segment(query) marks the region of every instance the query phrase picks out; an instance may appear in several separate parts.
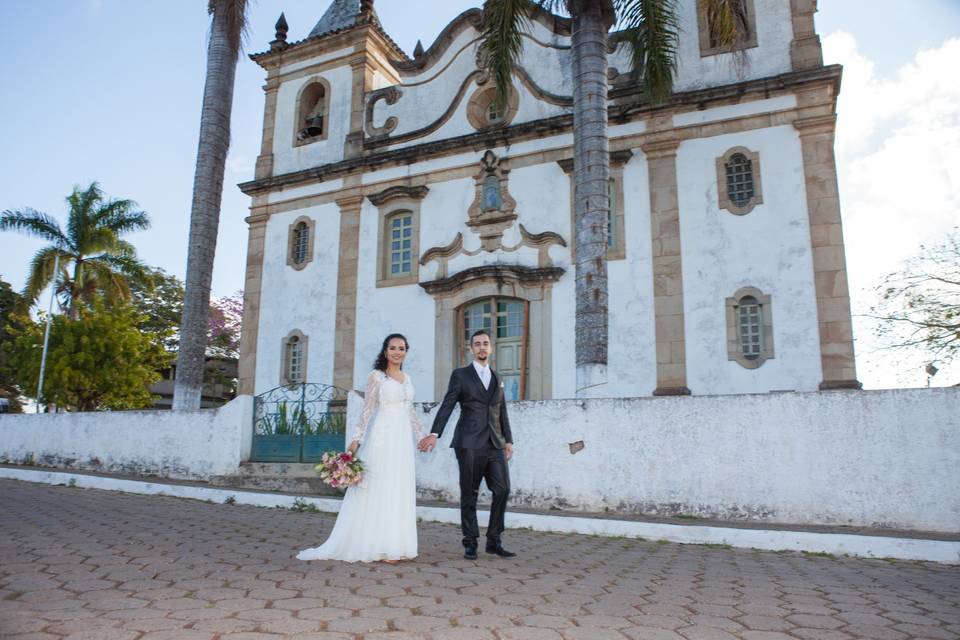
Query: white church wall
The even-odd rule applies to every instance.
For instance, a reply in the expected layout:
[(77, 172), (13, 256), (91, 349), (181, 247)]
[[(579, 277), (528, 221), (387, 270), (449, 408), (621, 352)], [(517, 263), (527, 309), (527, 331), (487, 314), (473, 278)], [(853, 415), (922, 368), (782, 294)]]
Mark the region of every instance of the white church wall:
[[(510, 465), (513, 504), (550, 509), (676, 516), (682, 515), (729, 520), (880, 527), (957, 532), (960, 527), (960, 414), (960, 388), (851, 391), (710, 396), (517, 402), (508, 405), (516, 452)], [(455, 411), (434, 453), (417, 455), (417, 480), (421, 498), (459, 499), (457, 463), (449, 445), (459, 413)], [(419, 407), (423, 424), (432, 424), (438, 406)], [(583, 440), (584, 450), (572, 455), (568, 444)]]
[(793, 38), (790, 0), (752, 0), (756, 18), (757, 46), (737, 52), (712, 55), (702, 57), (700, 53), (699, 34), (695, 0), (686, 0), (677, 4), (681, 37), (678, 44), (677, 70), (674, 85), (674, 91), (687, 91), (713, 86), (721, 86), (741, 81), (777, 75), (791, 71), (790, 44)]
[[(401, 333), (408, 339), (411, 349), (404, 367), (414, 383), (417, 401), (433, 400), (435, 317), (435, 302), (418, 284), (377, 287), (377, 262), (380, 258), (379, 209), (365, 199), (361, 211), (357, 284), (357, 301), (354, 364), (354, 388), (362, 390), (366, 387), (367, 378), (384, 339), (389, 333)], [(421, 229), (423, 229), (423, 211), (434, 196), (432, 189), (421, 204)], [(424, 245), (421, 232), (421, 253), (429, 247)]]
[[(283, 356), (282, 341), (296, 328), (308, 337), (307, 369), (306, 375), (309, 382), (332, 383), (340, 214), (335, 203), (314, 207), (272, 215), (268, 222), (264, 246), (263, 269), (260, 297), (260, 316), (258, 330), (255, 388), (257, 394), (279, 386)], [(287, 265), (289, 225), (302, 214), (314, 219), (313, 260), (299, 271)]]
[[(741, 393), (774, 390), (815, 390), (821, 380), (819, 337), (804, 176), (798, 135), (792, 127), (785, 126), (683, 142), (679, 148), (677, 159), (683, 277), (688, 388), (695, 394)], [(771, 296), (775, 357), (756, 369), (747, 369), (728, 359), (725, 300), (743, 286), (752, 286)], [(763, 203), (744, 215), (734, 215), (718, 208), (716, 159), (735, 146), (744, 146), (759, 154)]]
[[(336, 162), (343, 159), (344, 140), (349, 132), (352, 86), (352, 71), (348, 66), (335, 68), (284, 82), (278, 87), (273, 146), (273, 171), (275, 175), (294, 172), (307, 167)], [(328, 131), (325, 139), (294, 147), (298, 95), (301, 89), (314, 79), (318, 77), (328, 81), (330, 89), (327, 124)]]
[(653, 303), (653, 278), (651, 261), (652, 233), (649, 211), (649, 187), (647, 166), (642, 151), (636, 148), (629, 162), (623, 167), (624, 205), (624, 243), (625, 259), (608, 261), (609, 329), (608, 366), (609, 374), (606, 395), (610, 397), (626, 396), (630, 397), (650, 395), (656, 386), (656, 358)]

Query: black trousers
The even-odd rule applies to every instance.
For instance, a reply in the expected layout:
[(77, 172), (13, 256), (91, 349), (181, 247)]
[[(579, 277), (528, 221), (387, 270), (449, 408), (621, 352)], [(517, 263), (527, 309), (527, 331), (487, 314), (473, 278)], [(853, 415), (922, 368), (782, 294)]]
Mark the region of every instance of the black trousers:
[(481, 480), (485, 480), (488, 488), (492, 494), (492, 502), (486, 535), (488, 543), (498, 544), (504, 528), (504, 517), (510, 490), (509, 472), (504, 451), (489, 444), (485, 449), (456, 449), (460, 475), (460, 489), (461, 523), (464, 546), (476, 546), (479, 535), (479, 529), (476, 512), (478, 494)]

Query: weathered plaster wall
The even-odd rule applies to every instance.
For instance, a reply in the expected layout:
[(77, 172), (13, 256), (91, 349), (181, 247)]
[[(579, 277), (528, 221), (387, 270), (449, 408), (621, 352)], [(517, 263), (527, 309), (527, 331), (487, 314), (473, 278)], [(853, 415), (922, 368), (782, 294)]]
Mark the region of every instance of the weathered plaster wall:
[(241, 396), (219, 409), (184, 412), (160, 411), (133, 411), (7, 415), (0, 416), (0, 461), (11, 463), (33, 462), (39, 465), (178, 478), (197, 478), (236, 473), (240, 462), (249, 458), (252, 436), (253, 397)]
[(674, 91), (684, 91), (781, 74), (791, 71), (790, 43), (793, 38), (790, 7), (790, 0), (752, 0), (756, 16), (757, 46), (737, 52), (701, 57), (695, 0), (684, 0), (677, 5), (680, 31), (681, 36), (678, 45), (677, 71), (674, 86)]
[[(296, 171), (304, 168), (343, 160), (344, 141), (349, 129), (353, 80), (351, 68), (347, 65), (326, 70), (319, 73), (283, 82), (278, 90), (273, 152), (273, 173), (280, 174)], [(327, 124), (328, 131), (325, 139), (294, 147), (297, 103), (300, 90), (314, 79), (319, 77), (327, 81), (330, 87)]]
[[(279, 385), (282, 362), (282, 341), (296, 328), (308, 337), (307, 381), (332, 384), (334, 319), (336, 304), (340, 211), (335, 203), (272, 215), (268, 223), (265, 243), (257, 353), (255, 392), (262, 393)], [(287, 265), (289, 225), (303, 214), (314, 220), (313, 259), (300, 271)]]
[[(688, 387), (696, 394), (741, 393), (774, 390), (815, 390), (821, 380), (818, 327), (804, 177), (798, 135), (792, 127), (785, 126), (683, 142), (677, 155), (683, 274)], [(771, 296), (775, 357), (756, 369), (747, 369), (728, 359), (725, 299), (744, 286), (752, 286)], [(735, 215), (718, 207), (716, 159), (734, 146), (743, 146), (759, 154), (763, 203), (744, 215)]]
[[(960, 388), (844, 392), (780, 393), (731, 396), (546, 401), (508, 404), (517, 449), (510, 468), (514, 504), (577, 510), (627, 512), (789, 523), (890, 527), (955, 532), (960, 528), (960, 393)], [(458, 416), (455, 412), (434, 454), (416, 454), (420, 495), (459, 499), (455, 454), (448, 447)], [(438, 407), (425, 405), (424, 424), (431, 424)], [(582, 439), (586, 447), (571, 455), (568, 444)]]

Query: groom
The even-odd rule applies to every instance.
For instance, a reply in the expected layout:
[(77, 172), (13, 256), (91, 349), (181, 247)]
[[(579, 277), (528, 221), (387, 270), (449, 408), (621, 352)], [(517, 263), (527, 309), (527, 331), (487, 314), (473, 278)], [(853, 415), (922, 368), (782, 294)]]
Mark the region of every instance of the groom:
[(485, 330), (478, 330), (471, 337), (470, 346), (474, 359), (471, 364), (453, 371), (448, 388), (429, 435), (421, 440), (419, 445), (420, 451), (432, 451), (440, 437), (456, 403), (460, 402), (461, 414), (457, 423), (451, 445), (455, 450), (459, 466), (461, 521), (465, 559), (476, 559), (479, 533), (476, 511), (478, 492), (482, 478), (492, 493), (492, 503), (487, 531), (486, 552), (503, 557), (512, 557), (516, 554), (504, 549), (501, 543), (506, 505), (510, 489), (509, 473), (507, 463), (513, 452), (512, 437), (502, 385), (488, 363), (491, 346), (490, 336)]

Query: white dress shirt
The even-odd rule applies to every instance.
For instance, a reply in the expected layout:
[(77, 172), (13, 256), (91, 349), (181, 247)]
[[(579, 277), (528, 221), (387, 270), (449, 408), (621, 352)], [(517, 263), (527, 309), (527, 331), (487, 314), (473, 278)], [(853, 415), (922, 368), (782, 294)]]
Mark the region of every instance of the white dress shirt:
[(485, 389), (489, 388), (491, 378), (490, 367), (480, 364), (474, 360), (473, 365), (478, 374)]

